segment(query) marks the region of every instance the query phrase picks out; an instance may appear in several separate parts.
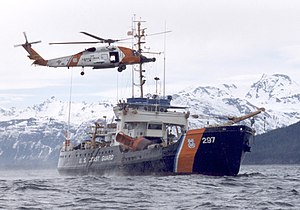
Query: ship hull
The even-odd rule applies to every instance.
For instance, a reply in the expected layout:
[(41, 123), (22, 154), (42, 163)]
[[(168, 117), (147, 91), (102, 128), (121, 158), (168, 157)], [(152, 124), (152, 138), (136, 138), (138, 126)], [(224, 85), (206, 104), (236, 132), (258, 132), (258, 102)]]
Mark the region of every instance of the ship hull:
[(221, 126), (219, 127), (212, 127), (190, 130), (175, 143), (167, 146), (153, 145), (147, 149), (138, 151), (126, 151), (120, 146), (105, 147), (93, 149), (62, 151), (60, 153), (58, 165), (58, 170), (60, 174), (69, 175), (79, 175), (89, 174), (102, 175), (106, 174), (127, 175), (150, 175), (154, 174), (161, 175), (192, 174), (201, 174), (218, 176), (222, 176), (226, 175), (233, 176), (237, 175), (239, 171), (241, 162), (245, 153), (249, 150), (249, 142), (252, 135), (252, 129), (246, 126)]

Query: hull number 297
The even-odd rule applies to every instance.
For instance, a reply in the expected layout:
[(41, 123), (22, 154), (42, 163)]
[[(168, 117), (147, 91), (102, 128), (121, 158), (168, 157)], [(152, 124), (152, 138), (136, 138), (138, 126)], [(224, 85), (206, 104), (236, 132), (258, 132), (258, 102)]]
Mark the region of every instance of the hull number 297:
[(215, 143), (215, 137), (211, 136), (213, 137), (203, 137), (202, 140), (203, 145), (204, 144), (208, 144)]

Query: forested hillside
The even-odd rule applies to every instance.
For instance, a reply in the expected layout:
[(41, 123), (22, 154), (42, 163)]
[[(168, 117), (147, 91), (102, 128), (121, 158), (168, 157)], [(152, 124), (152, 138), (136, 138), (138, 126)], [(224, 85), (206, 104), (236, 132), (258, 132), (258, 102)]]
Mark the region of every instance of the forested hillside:
[(294, 124), (284, 128), (277, 129), (261, 135), (256, 136), (252, 145), (251, 153), (247, 154), (247, 155), (243, 163), (246, 164), (300, 164), (300, 122)]

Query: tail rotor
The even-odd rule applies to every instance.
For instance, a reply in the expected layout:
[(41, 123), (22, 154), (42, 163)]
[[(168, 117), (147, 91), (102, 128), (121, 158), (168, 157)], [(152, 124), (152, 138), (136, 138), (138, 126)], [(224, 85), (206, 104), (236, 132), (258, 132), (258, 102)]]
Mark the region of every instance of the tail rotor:
[(33, 64), (37, 65), (46, 66), (48, 61), (43, 59), (35, 50), (30, 47), (32, 46), (30, 45), (39, 43), (42, 41), (28, 42), (27, 36), (25, 32), (23, 32), (23, 34), (25, 38), (25, 43), (23, 44), (18, 44), (13, 46), (16, 47), (22, 47), (27, 51), (29, 55), (28, 56), (29, 59), (34, 60)]
[(27, 36), (25, 32), (23, 32), (25, 39), (26, 43), (25, 41), (25, 44), (20, 44), (14, 45), (14, 47), (18, 47), (22, 46), (25, 47), (31, 46), (33, 44), (41, 43), (41, 41), (29, 42), (28, 43), (28, 39)]

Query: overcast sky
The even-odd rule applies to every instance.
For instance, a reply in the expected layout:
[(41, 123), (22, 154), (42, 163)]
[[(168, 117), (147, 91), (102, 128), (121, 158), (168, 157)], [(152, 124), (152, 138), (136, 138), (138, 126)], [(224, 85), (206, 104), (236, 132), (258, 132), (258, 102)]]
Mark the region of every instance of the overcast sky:
[[(24, 43), (23, 31), (26, 31), (29, 41), (35, 41), (42, 40), (42, 43), (32, 46), (36, 51), (46, 59), (54, 58), (77, 53), (92, 45), (60, 46), (50, 46), (48, 42), (61, 41), (90, 41), (91, 39), (78, 32), (85, 31), (106, 38), (126, 38), (131, 26), (132, 17), (135, 13), (137, 19), (145, 20), (144, 26), (148, 34), (164, 31), (166, 27), (173, 32), (166, 34), (166, 75), (167, 93), (172, 93), (192, 85), (212, 85), (226, 83), (245, 84), (257, 81), (263, 73), (268, 74), (280, 73), (289, 75), (295, 82), (300, 81), (300, 1), (282, 0), (178, 0), (171, 1), (165, 0), (112, 0), (62, 0), (1, 0), (0, 5), (0, 25), (1, 29), (0, 40), (1, 46), (0, 107), (24, 107), (39, 103), (52, 96), (65, 100), (69, 100), (69, 93), (71, 70), (66, 68), (51, 68), (31, 65), (32, 61), (27, 58), (27, 52), (22, 48), (14, 48), (13, 45)], [(118, 74), (116, 69), (99, 70), (85, 69), (85, 76), (80, 76), (80, 68), (73, 68), (73, 92), (72, 96), (74, 101), (97, 101), (101, 97), (121, 98), (131, 95), (131, 71), (129, 66), (126, 71)], [(145, 66), (147, 83), (145, 87), (145, 92), (155, 92), (154, 76), (162, 78), (163, 72), (163, 55), (159, 55), (156, 62)], [(146, 47), (150, 47), (150, 51), (162, 52), (164, 48), (164, 35), (148, 37)], [(115, 45), (130, 46), (130, 43), (120, 43)]]

